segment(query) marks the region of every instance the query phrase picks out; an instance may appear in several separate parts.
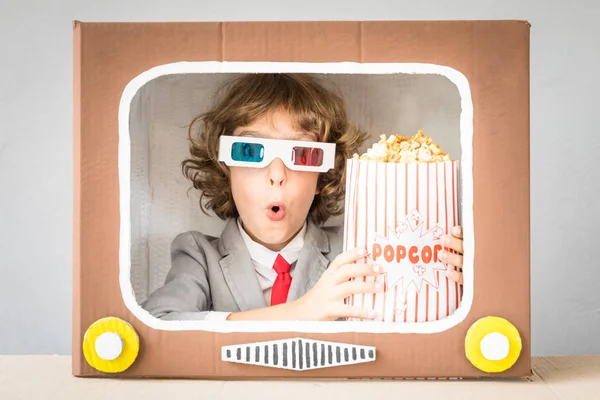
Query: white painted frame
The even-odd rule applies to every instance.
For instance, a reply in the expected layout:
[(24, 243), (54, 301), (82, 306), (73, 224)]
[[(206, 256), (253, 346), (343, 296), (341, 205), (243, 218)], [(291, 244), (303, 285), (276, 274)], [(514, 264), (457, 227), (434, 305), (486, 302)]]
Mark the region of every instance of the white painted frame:
[(473, 233), (473, 153), (472, 149), (473, 133), (473, 106), (469, 82), (461, 72), (446, 66), (418, 63), (362, 63), (350, 62), (328, 63), (264, 62), (232, 62), (211, 61), (207, 62), (179, 62), (157, 66), (138, 75), (124, 88), (119, 107), (119, 124), (118, 168), (120, 191), (120, 236), (119, 259), (120, 269), (119, 282), (125, 305), (140, 321), (153, 329), (167, 331), (198, 330), (225, 333), (232, 332), (280, 332), (325, 333), (357, 332), (368, 333), (438, 333), (452, 328), (465, 319), (469, 312), (473, 301), (474, 263), (474, 238), (471, 234), (464, 239), (463, 280), (463, 297), (458, 309), (451, 315), (439, 321), (415, 323), (366, 322), (360, 321), (166, 321), (154, 317), (141, 307), (135, 298), (130, 277), (131, 267), (130, 183), (131, 167), (129, 119), (131, 103), (135, 95), (144, 85), (152, 80), (165, 75), (193, 73), (271, 73), (275, 72), (333, 74), (433, 74), (445, 76), (457, 86), (461, 101), (460, 128), (462, 189), (461, 194), (461, 215), (464, 231)]

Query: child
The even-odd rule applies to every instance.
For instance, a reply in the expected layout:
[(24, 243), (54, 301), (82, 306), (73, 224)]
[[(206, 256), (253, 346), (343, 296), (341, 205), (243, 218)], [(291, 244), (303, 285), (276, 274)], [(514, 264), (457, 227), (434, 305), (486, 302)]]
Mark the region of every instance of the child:
[[(163, 286), (150, 295), (142, 306), (156, 317), (167, 320), (334, 320), (346, 317), (370, 319), (376, 316), (370, 311), (345, 304), (343, 300), (353, 294), (383, 291), (381, 285), (350, 278), (377, 275), (382, 271), (377, 265), (354, 263), (364, 256), (364, 249), (353, 249), (342, 253), (342, 229), (320, 227), (329, 217), (342, 214), (345, 185), (345, 163), (362, 144), (367, 137), (350, 123), (342, 100), (306, 74), (247, 74), (232, 81), (224, 98), (210, 111), (196, 118), (192, 123), (201, 122), (201, 130), (195, 139), (190, 128), (191, 157), (183, 162), (183, 172), (201, 193), (200, 208), (212, 211), (227, 223), (219, 239), (197, 232), (179, 234), (172, 243), (172, 267)], [(461, 234), (457, 231), (455, 236), (449, 236), (448, 248), (462, 253)], [(461, 268), (463, 256), (448, 251), (448, 261)], [(459, 281), (463, 278), (458, 274), (449, 278)]]

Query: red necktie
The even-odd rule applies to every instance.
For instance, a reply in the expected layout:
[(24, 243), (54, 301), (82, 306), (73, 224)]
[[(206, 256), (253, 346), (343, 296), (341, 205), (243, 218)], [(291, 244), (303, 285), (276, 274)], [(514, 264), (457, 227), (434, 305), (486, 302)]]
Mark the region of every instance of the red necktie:
[(272, 290), (271, 299), (271, 306), (272, 306), (286, 302), (288, 294), (292, 279), (289, 273), (290, 268), (290, 264), (278, 253), (273, 268), (278, 274), (273, 286)]

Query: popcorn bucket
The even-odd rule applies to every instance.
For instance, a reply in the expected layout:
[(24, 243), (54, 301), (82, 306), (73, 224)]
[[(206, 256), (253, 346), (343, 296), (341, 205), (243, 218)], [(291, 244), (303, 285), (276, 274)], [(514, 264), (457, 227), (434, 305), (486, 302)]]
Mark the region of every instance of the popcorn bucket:
[(463, 288), (457, 283), (448, 279), (445, 274), (446, 268), (455, 268), (440, 261), (442, 246), (440, 236), (458, 224), (458, 161), (396, 163), (353, 158), (347, 161), (344, 236), (344, 251), (357, 247), (367, 248), (367, 255), (356, 262), (378, 264), (383, 267), (384, 273), (378, 277), (355, 278), (365, 281), (379, 280), (384, 286), (384, 293), (354, 295), (345, 300), (348, 304), (377, 311), (375, 321), (396, 322), (425, 322), (439, 320), (450, 315), (458, 308)]

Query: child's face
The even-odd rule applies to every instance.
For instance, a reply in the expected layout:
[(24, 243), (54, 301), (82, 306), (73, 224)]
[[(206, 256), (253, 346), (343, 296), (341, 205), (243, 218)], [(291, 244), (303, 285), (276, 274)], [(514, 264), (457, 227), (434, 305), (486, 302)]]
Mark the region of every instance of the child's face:
[[(271, 164), (264, 168), (230, 167), (231, 188), (234, 200), (245, 230), (254, 240), (272, 250), (277, 251), (283, 248), (303, 226), (317, 190), (318, 172), (302, 172), (288, 169), (280, 159), (276, 157)], [(267, 138), (315, 141), (314, 137), (307, 133), (295, 130), (289, 115), (284, 112), (274, 112), (266, 116), (259, 118), (249, 125), (237, 128), (233, 134), (237, 136), (250, 136)]]

